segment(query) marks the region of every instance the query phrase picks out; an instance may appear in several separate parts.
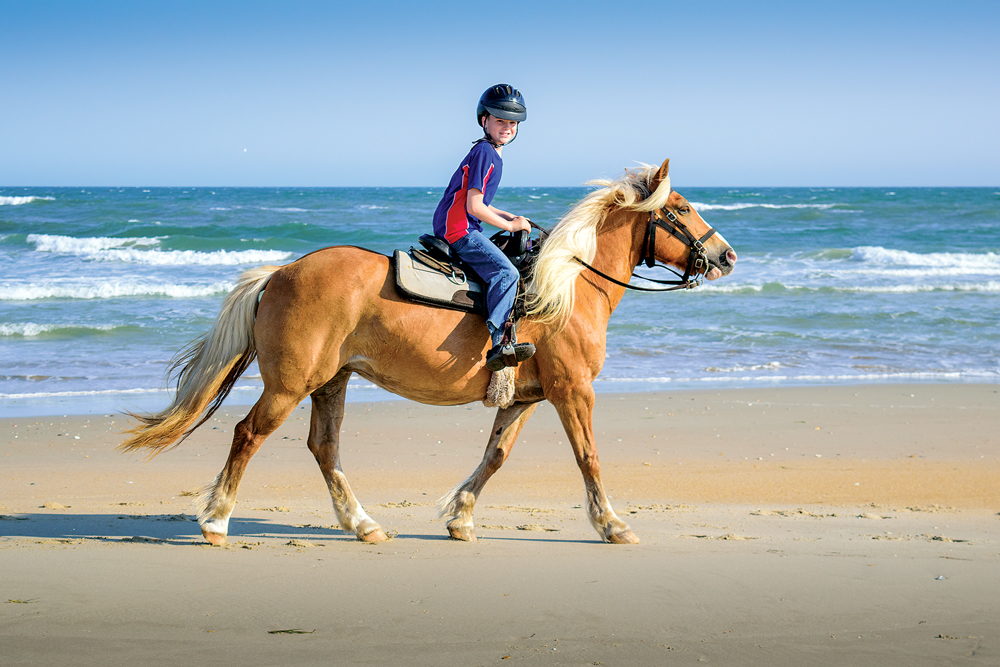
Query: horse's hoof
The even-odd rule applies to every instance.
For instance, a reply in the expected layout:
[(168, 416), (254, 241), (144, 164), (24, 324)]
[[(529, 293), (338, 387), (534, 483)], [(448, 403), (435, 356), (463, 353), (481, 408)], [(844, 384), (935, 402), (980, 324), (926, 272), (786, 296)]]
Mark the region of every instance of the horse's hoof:
[(609, 536), (608, 542), (614, 544), (637, 544), (641, 541), (629, 528), (623, 531)]
[(374, 544), (384, 542), (389, 539), (387, 535), (382, 528), (378, 527), (358, 537), (359, 540), (367, 543)]
[(227, 539), (227, 535), (219, 533), (207, 531), (203, 529), (202, 532), (204, 539), (213, 546), (225, 546)]
[(477, 537), (474, 531), (471, 527), (456, 527), (448, 526), (449, 537), (452, 539), (469, 542), (477, 542)]

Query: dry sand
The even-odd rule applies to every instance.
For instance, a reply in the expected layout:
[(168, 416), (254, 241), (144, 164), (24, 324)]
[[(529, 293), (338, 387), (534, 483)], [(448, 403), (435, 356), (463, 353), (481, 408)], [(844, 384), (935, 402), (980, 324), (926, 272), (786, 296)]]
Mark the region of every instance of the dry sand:
[(476, 511), (478, 543), (449, 541), (433, 502), (476, 467), (493, 414), (480, 406), (438, 408), (400, 402), (350, 405), (344, 427), (344, 466), (362, 503), (396, 538), (380, 545), (364, 545), (338, 531), (323, 481), (304, 444), (309, 414), (304, 406), (264, 445), (244, 478), (227, 548), (204, 546), (193, 518), (192, 494), (212, 479), (224, 462), (236, 413), (217, 415), (187, 442), (151, 461), (114, 451), (126, 421), (122, 416), (8, 419), (0, 422), (0, 664), (562, 664), (873, 664), (884, 665), (1000, 664), (1000, 387), (993, 385), (897, 385), (600, 395), (595, 423), (608, 493), (643, 543), (631, 547), (600, 544), (585, 517), (581, 479), (553, 409), (545, 404), (528, 423), (508, 463), (486, 487)]

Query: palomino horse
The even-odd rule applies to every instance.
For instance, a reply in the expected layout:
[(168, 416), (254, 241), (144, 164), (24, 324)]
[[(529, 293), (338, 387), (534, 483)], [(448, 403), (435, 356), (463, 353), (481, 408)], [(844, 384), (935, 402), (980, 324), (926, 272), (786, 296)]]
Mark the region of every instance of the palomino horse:
[[(224, 544), (240, 481), (248, 462), (265, 440), (307, 395), (313, 401), (308, 444), (325, 478), (340, 525), (365, 542), (384, 541), (387, 533), (362, 509), (339, 463), (339, 444), (348, 380), (353, 372), (402, 397), (434, 405), (457, 405), (483, 400), (492, 375), (483, 365), (489, 341), (480, 315), (429, 307), (406, 300), (397, 292), (389, 257), (357, 247), (341, 246), (322, 249), (281, 267), (264, 267), (246, 272), (228, 296), (213, 330), (187, 348), (174, 364), (180, 369), (175, 399), (164, 412), (144, 417), (121, 448), (160, 451), (183, 438), (211, 416), (255, 356), (265, 386), (259, 400), (236, 426), (228, 461), (206, 493), (198, 521), (208, 543)], [(584, 478), (589, 518), (603, 541), (632, 544), (639, 540), (612, 507), (604, 491), (592, 425), (595, 396), (592, 383), (604, 363), (608, 320), (622, 297), (633, 269), (646, 257), (714, 279), (732, 272), (737, 254), (669, 184), (667, 160), (659, 168), (648, 166), (629, 171), (618, 181), (603, 181), (564, 217), (544, 241), (529, 287), (528, 315), (519, 326), (520, 339), (535, 342), (537, 354), (516, 368), (513, 402), (498, 410), (485, 453), (476, 470), (441, 501), (451, 538), (474, 541), (473, 507), (485, 484), (505, 461), (522, 427), (542, 399), (555, 405)], [(656, 225), (671, 233), (655, 234)]]

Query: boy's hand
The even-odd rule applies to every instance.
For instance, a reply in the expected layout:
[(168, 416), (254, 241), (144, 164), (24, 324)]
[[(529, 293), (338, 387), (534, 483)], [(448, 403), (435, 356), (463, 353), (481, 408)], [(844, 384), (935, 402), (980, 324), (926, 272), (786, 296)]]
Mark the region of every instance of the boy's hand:
[(511, 232), (525, 231), (530, 233), (531, 229), (528, 219), (522, 216), (516, 216), (510, 221), (511, 225)]

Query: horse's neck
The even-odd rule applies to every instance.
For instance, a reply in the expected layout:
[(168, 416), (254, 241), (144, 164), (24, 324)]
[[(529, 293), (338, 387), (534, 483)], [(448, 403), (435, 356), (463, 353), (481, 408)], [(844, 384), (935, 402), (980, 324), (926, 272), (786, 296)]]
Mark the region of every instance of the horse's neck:
[[(640, 247), (643, 239), (633, 220), (636, 214), (618, 212), (611, 215), (605, 222), (597, 240), (597, 251), (591, 264), (595, 268), (624, 283), (628, 283), (634, 269), (639, 261)], [(586, 301), (588, 308), (582, 309), (594, 315), (601, 314), (605, 324), (624, 296), (625, 288), (615, 284), (586, 269), (582, 273), (583, 281), (578, 286), (576, 299)]]

